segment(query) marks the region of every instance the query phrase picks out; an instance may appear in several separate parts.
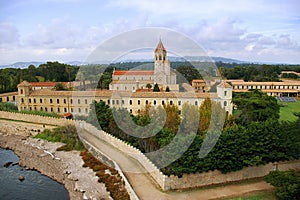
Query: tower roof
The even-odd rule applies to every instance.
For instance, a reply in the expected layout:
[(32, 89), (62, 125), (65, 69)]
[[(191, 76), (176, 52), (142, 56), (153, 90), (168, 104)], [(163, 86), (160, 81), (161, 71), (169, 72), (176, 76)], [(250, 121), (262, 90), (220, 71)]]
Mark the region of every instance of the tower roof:
[(161, 40), (162, 39), (160, 39), (158, 44), (155, 50), (155, 52), (160, 51), (158, 50), (166, 51), (166, 50)]

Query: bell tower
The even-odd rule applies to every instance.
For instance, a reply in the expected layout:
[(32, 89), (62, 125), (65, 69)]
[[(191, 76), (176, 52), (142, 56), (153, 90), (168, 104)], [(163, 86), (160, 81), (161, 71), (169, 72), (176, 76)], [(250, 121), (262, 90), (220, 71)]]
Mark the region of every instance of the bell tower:
[(167, 58), (166, 56), (167, 52), (161, 40), (161, 38), (154, 52), (154, 81), (159, 84), (164, 85), (169, 84), (170, 82), (170, 62)]

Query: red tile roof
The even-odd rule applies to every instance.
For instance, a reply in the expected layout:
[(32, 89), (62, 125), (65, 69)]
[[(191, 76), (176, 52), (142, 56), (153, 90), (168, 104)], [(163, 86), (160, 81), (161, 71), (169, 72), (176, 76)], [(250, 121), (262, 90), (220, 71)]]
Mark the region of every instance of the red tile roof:
[(128, 70), (130, 71), (124, 70), (115, 70), (113, 73), (113, 75), (154, 75), (154, 71), (152, 70)]

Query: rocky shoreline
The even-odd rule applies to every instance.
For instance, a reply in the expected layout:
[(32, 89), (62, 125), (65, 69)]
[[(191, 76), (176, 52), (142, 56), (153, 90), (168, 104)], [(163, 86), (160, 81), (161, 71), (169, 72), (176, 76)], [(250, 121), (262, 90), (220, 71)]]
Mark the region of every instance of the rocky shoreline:
[(19, 165), (26, 167), (28, 169), (32, 169), (36, 170), (58, 182), (63, 184), (68, 191), (71, 200), (92, 199), (99, 199), (103, 200), (108, 199), (112, 199), (106, 189), (104, 184), (98, 182), (98, 179), (92, 169), (82, 167), (84, 162), (79, 154), (79, 152), (75, 151), (68, 152), (56, 151), (57, 148), (63, 145), (62, 143), (53, 143), (38, 139), (34, 139), (28, 136), (16, 135), (4, 133), (0, 133), (0, 147), (13, 150), (19, 157)]

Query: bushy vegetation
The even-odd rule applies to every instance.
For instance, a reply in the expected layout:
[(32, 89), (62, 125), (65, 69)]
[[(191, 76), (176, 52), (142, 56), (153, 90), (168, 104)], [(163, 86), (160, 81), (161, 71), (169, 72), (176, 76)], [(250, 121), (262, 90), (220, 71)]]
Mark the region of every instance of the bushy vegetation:
[(62, 118), (63, 116), (53, 112), (40, 111), (34, 110), (22, 110), (17, 112), (20, 112), (18, 113), (30, 114), (34, 115), (38, 115), (46, 117)]
[(60, 147), (56, 150), (63, 151), (68, 151), (75, 150), (82, 151), (84, 150), (84, 146), (78, 136), (76, 128), (74, 125), (66, 125), (68, 126), (63, 126), (55, 128), (51, 131), (51, 130), (46, 129), (41, 133), (37, 134), (34, 138), (38, 138), (46, 140), (52, 142), (60, 142), (65, 143), (65, 145), (61, 147)]
[(265, 181), (269, 183), (275, 187), (275, 194), (279, 200), (299, 200), (300, 194), (300, 172), (298, 172), (294, 170), (289, 170), (291, 171), (273, 171), (268, 174), (265, 178)]
[(18, 111), (18, 107), (13, 103), (9, 102), (1, 102), (0, 105), (0, 111), (14, 112), (27, 114), (38, 115), (46, 117), (63, 118), (61, 117), (63, 116), (56, 113), (43, 111), (29, 110), (24, 110)]
[[(112, 109), (103, 102), (94, 102), (92, 108), (97, 115), (89, 115), (89, 121), (96, 126), (100, 127), (107, 132), (138, 148), (145, 153), (152, 152), (160, 149), (175, 141), (177, 148), (173, 149), (166, 157), (173, 157), (182, 146), (180, 142), (190, 138), (194, 136), (193, 142), (180, 158), (169, 165), (161, 169), (164, 174), (181, 176), (186, 173), (206, 172), (212, 170), (219, 170), (223, 173), (239, 170), (246, 166), (264, 165), (270, 162), (279, 161), (292, 160), (300, 158), (300, 140), (299, 136), (300, 128), (300, 119), (293, 122), (279, 121), (279, 107), (273, 97), (269, 97), (258, 91), (253, 91), (248, 94), (242, 94), (235, 96), (238, 107), (242, 108), (240, 114), (235, 118), (227, 115), (222, 132), (212, 151), (207, 154), (203, 159), (199, 157), (200, 148), (206, 138), (219, 133), (207, 132), (209, 127), (217, 126), (221, 119), (225, 117), (225, 113), (218, 105), (207, 98), (199, 108), (195, 106), (184, 106), (181, 111), (174, 105), (165, 105), (163, 109), (161, 106), (149, 113), (151, 106), (146, 107), (139, 114), (134, 116), (129, 114), (126, 109)], [(147, 129), (154, 132), (154, 136), (148, 137), (144, 137), (146, 131), (142, 128), (151, 124), (151, 119), (155, 119), (166, 122), (160, 126), (151, 126)], [(114, 117), (114, 113), (120, 115), (122, 130)], [(160, 165), (160, 160), (149, 157), (155, 164)], [(198, 129), (194, 130), (190, 129), (198, 122)], [(137, 125), (135, 128), (127, 123), (129, 121)], [(166, 111), (165, 119), (163, 119), (162, 109)], [(178, 131), (185, 133), (178, 138)], [(200, 121), (195, 121), (198, 114)], [(216, 116), (212, 119), (211, 120), (211, 116)], [(270, 110), (270, 107), (275, 108)]]
[(81, 153), (82, 158), (84, 162), (83, 168), (84, 167), (88, 167), (92, 169), (96, 174), (99, 177), (98, 182), (103, 183), (105, 184), (106, 188), (110, 194), (113, 199), (118, 200), (127, 200), (131, 199), (125, 187), (125, 184), (122, 178), (119, 174), (117, 170), (108, 166), (104, 164), (99, 161), (89, 153), (86, 151), (82, 152)]
[(18, 107), (13, 103), (9, 102), (0, 102), (0, 111), (14, 112), (18, 111)]

